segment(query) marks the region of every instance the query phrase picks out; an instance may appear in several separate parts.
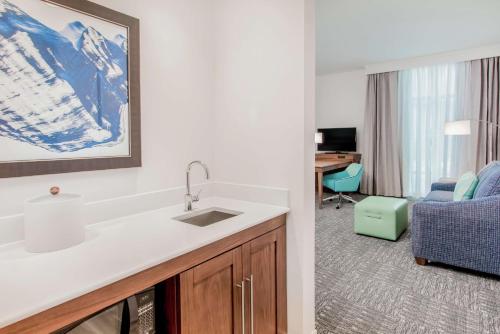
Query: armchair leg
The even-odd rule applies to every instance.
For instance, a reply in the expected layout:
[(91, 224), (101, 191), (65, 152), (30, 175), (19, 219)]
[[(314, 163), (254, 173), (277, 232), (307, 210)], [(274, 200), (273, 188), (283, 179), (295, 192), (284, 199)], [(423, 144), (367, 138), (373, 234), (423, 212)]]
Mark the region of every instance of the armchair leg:
[(359, 203), (350, 196), (342, 194), (341, 196), (348, 201), (354, 203), (354, 204)]
[(337, 210), (340, 209), (341, 205), (342, 205), (342, 201), (343, 197), (342, 193), (340, 193), (338, 198), (339, 200), (336, 207)]
[(333, 201), (333, 200), (338, 198), (340, 196), (338, 195), (334, 195), (323, 199), (322, 201), (324, 202), (329, 201)]
[(336, 207), (336, 209), (340, 209), (340, 208), (342, 205), (343, 201), (351, 202), (355, 204), (358, 202), (355, 200), (350, 196), (346, 195), (343, 193), (339, 193), (323, 199), (322, 201), (324, 202), (329, 201), (338, 200)]
[(346, 202), (350, 202), (355, 204), (357, 203), (359, 203), (352, 198), (352, 197), (345, 194), (341, 192), (340, 194), (339, 192), (339, 203), (338, 203), (336, 208), (339, 209), (341, 206), (344, 199)]
[(428, 264), (428, 260), (424, 258), (419, 257), (415, 257), (416, 264), (423, 266), (427, 265)]

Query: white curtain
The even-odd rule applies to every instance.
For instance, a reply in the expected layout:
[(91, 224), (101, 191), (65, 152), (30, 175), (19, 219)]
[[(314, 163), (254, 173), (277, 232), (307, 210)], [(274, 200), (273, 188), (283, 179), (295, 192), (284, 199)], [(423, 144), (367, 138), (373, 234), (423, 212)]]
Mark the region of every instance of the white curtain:
[(444, 125), (448, 121), (470, 118), (470, 110), (467, 106), (468, 102), (470, 79), (470, 62), (448, 64), (404, 70), (399, 72), (399, 108), (400, 134), (402, 143), (403, 179), (404, 196), (421, 197), (426, 195), (430, 189), (431, 183), (443, 177), (457, 177), (467, 170), (474, 170), (472, 146), (469, 136), (444, 136)]

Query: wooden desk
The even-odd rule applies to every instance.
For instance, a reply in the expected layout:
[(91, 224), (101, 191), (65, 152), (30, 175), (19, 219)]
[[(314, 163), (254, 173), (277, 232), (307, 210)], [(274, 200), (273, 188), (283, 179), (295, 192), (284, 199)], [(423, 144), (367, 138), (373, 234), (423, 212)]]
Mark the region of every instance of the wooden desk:
[(315, 170), (317, 177), (317, 182), (319, 202), (319, 208), (322, 209), (323, 187), (323, 174), (326, 172), (340, 169), (345, 168), (350, 165), (353, 161), (349, 159), (333, 160), (335, 159), (319, 159), (317, 158), (315, 162)]
[(359, 153), (352, 152), (344, 153), (337, 153), (319, 152), (321, 153), (316, 153), (316, 160), (348, 160), (356, 163), (360, 163), (362, 155)]

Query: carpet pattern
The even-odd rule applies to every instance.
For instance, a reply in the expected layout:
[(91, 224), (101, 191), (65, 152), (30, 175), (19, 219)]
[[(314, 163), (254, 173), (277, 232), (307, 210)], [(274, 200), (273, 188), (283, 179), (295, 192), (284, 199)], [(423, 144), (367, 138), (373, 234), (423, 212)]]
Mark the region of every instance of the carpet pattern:
[(500, 281), (498, 277), (485, 275), (443, 265), (433, 264), (424, 267), (416, 265), (412, 256), (409, 229), (404, 233), (397, 242), (393, 242), (354, 234), (353, 229), (353, 204), (344, 204), (340, 210), (336, 210), (334, 203), (326, 203), (322, 210), (316, 209), (316, 325), (319, 334), (375, 333), (442, 334), (500, 334)]

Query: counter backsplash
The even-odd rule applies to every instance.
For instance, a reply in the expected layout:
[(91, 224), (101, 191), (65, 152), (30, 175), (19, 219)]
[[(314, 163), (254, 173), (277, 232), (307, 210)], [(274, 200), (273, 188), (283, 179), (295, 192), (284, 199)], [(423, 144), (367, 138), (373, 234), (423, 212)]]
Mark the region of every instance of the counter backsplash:
[[(86, 224), (93, 224), (117, 218), (174, 205), (182, 205), (185, 192), (185, 186), (170, 188), (162, 190), (120, 197), (100, 201), (85, 203), (84, 218)], [(200, 197), (223, 197), (246, 201), (262, 203), (279, 206), (289, 207), (289, 196), (288, 189), (249, 185), (219, 182), (211, 182), (209, 183), (193, 185), (193, 190), (197, 192), (198, 190), (203, 189)], [(6, 244), (22, 241), (24, 238), (23, 226), (24, 214), (20, 214), (4, 217), (0, 217), (0, 246)]]

